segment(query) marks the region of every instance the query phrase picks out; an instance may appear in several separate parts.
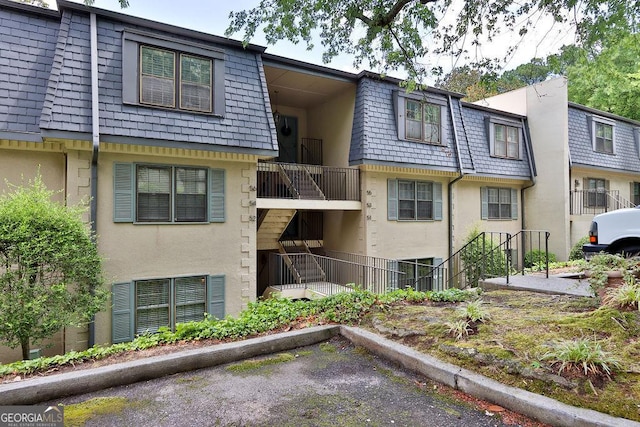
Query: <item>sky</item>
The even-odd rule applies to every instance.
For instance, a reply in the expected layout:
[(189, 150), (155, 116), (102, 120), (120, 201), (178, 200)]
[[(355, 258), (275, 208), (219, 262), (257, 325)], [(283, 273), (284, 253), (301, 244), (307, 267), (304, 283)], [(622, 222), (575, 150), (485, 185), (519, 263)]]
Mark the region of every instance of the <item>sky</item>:
[[(130, 6), (122, 10), (118, 0), (95, 0), (94, 6), (127, 14), (220, 36), (223, 36), (229, 22), (229, 12), (253, 8), (259, 4), (259, 0), (129, 0)], [(529, 62), (533, 57), (544, 57), (558, 51), (563, 44), (573, 44), (573, 33), (544, 21), (537, 24), (535, 31), (531, 31), (520, 44), (516, 52), (504, 65), (504, 69), (512, 69), (520, 64)], [(318, 47), (308, 52), (304, 43), (295, 45), (287, 41), (281, 41), (274, 45), (267, 46), (266, 41), (259, 31), (251, 43), (267, 47), (266, 53), (283, 56), (297, 60), (330, 67), (339, 70), (357, 73), (363, 70), (354, 68), (352, 57), (344, 55), (334, 58), (330, 64), (322, 63), (322, 51), (319, 41), (313, 40)], [(490, 42), (484, 42), (481, 49), (471, 54), (486, 57), (505, 52), (517, 37), (512, 34), (507, 34)], [(437, 57), (433, 56), (425, 59), (429, 67), (440, 66), (447, 72), (455, 65), (464, 65), (464, 60), (443, 56)], [(390, 75), (402, 78), (402, 72), (392, 71)], [(237, 33), (230, 38), (241, 39), (242, 34)], [(50, 4), (55, 5), (55, 0), (50, 0)], [(83, 0), (71, 0), (79, 3)]]

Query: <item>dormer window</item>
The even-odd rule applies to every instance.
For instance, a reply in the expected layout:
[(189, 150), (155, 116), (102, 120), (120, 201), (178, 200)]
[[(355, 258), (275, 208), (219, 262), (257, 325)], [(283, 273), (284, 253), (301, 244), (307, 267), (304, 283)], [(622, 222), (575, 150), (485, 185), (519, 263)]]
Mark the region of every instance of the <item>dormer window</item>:
[(447, 145), (447, 99), (430, 93), (421, 94), (417, 93), (408, 93), (400, 91), (394, 91), (394, 107), (396, 115), (396, 121), (399, 140), (437, 145)]
[(485, 121), (487, 136), (489, 144), (490, 154), (493, 157), (518, 160), (523, 158), (523, 127), (522, 123), (517, 121), (506, 118), (491, 116), (493, 117), (485, 117)]
[(191, 44), (185, 41), (130, 29), (123, 33), (123, 63), (122, 74), (123, 88), (122, 96), (124, 104), (137, 105), (205, 114), (225, 115), (224, 51), (199, 44)]
[(441, 117), (440, 106), (426, 102), (422, 102), (411, 99), (406, 99), (406, 115), (405, 138), (409, 140), (414, 140), (436, 144), (441, 144)]
[(592, 141), (592, 147), (595, 152), (613, 155), (615, 154), (615, 121), (611, 119), (606, 118), (593, 115), (587, 115), (588, 126)]
[(613, 125), (597, 122), (595, 122), (595, 151), (609, 154), (613, 154)]

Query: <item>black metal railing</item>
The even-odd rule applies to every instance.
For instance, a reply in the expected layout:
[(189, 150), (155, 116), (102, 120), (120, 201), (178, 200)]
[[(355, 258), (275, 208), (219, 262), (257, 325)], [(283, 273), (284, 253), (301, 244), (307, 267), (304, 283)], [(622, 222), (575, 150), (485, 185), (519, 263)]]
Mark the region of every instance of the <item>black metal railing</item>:
[(631, 202), (620, 195), (618, 190), (595, 189), (588, 189), (584, 190), (570, 190), (570, 215), (593, 215), (623, 208), (628, 208), (636, 206)]
[(438, 267), (447, 267), (449, 274), (444, 276), (443, 290), (450, 287), (462, 288), (478, 286), (479, 281), (489, 278), (498, 277), (505, 277), (508, 284), (510, 276), (520, 273), (524, 274), (525, 268), (535, 267), (544, 269), (548, 278), (549, 263), (548, 242), (550, 235), (549, 231), (531, 230), (522, 230), (514, 234), (503, 232), (481, 232), (472, 240), (466, 244)]
[(360, 178), (359, 169), (285, 163), (259, 162), (257, 171), (258, 197), (263, 198), (304, 199), (319, 200), (360, 201)]
[(336, 292), (343, 291), (345, 287), (357, 287), (381, 294), (397, 288), (402, 281), (404, 273), (396, 269), (392, 261), (383, 267), (378, 265), (368, 265), (330, 257), (307, 253), (286, 254), (270, 253), (270, 285), (279, 287), (283, 290), (287, 287), (294, 288), (306, 288), (312, 286), (316, 289), (320, 286), (325, 286)]

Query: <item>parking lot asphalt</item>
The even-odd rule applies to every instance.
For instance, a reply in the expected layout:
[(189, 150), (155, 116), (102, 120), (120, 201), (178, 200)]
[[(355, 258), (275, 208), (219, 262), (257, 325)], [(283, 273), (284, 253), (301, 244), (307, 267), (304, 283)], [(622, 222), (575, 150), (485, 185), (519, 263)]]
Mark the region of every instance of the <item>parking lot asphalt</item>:
[[(51, 405), (71, 405), (97, 398), (114, 397), (124, 398), (124, 408), (91, 418), (85, 426), (442, 426), (505, 426), (499, 416), (472, 408), (466, 404), (438, 394), (434, 383), (418, 374), (412, 373), (370, 353), (338, 335), (325, 342), (269, 355), (248, 359), (255, 362), (235, 362), (85, 394), (44, 402)], [(71, 415), (72, 410), (67, 406), (66, 414)]]

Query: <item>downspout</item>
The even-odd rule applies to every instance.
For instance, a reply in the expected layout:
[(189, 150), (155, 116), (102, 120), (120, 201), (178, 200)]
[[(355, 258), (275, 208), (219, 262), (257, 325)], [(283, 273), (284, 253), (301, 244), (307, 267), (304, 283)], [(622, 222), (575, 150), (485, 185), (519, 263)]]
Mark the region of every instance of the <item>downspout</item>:
[(456, 156), (458, 162), (459, 176), (449, 182), (448, 187), (448, 259), (453, 255), (453, 212), (452, 189), (454, 184), (464, 178), (465, 175), (463, 171), (462, 162), (459, 146), (459, 142), (452, 101), (451, 95), (448, 95), (448, 103), (451, 116)]
[[(90, 24), (91, 72), (91, 88), (92, 110), (92, 148), (90, 193), (91, 191), (90, 208), (90, 224), (92, 236), (95, 239), (97, 235), (97, 205), (98, 189), (97, 185), (98, 175), (98, 167), (99, 145), (100, 135), (99, 122), (98, 59), (97, 30), (97, 21), (95, 13), (90, 13)], [(95, 344), (95, 314), (89, 324), (89, 329), (88, 346), (92, 348)]]
[(525, 141), (525, 147), (526, 147), (528, 156), (527, 157), (530, 172), (531, 176), (531, 184), (522, 188), (521, 191), (521, 229), (524, 231), (526, 222), (525, 221), (525, 205), (524, 200), (525, 190), (526, 190), (536, 185), (536, 173), (535, 166), (533, 158), (533, 152), (532, 148), (530, 144), (530, 136), (528, 126), (525, 125), (524, 119), (520, 119), (523, 127), (523, 134)]

